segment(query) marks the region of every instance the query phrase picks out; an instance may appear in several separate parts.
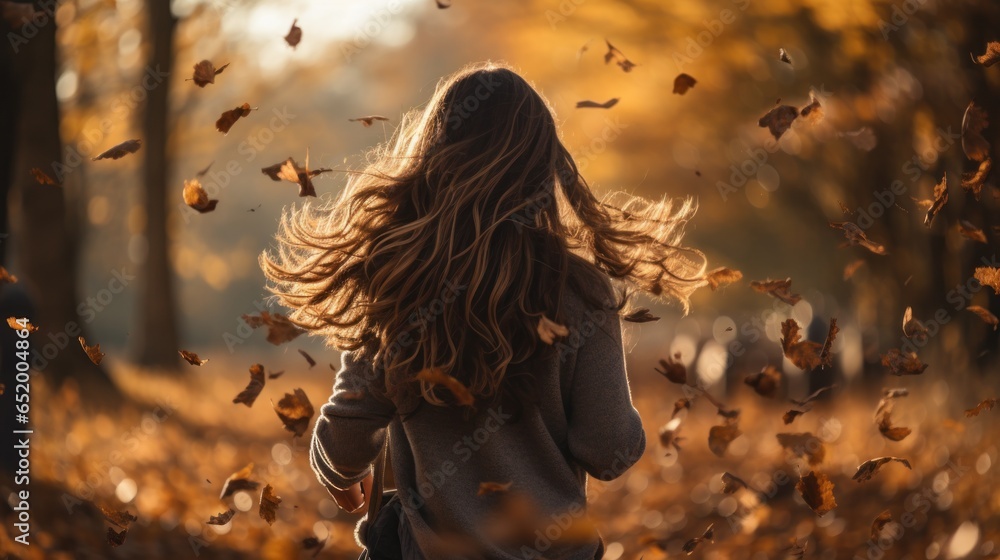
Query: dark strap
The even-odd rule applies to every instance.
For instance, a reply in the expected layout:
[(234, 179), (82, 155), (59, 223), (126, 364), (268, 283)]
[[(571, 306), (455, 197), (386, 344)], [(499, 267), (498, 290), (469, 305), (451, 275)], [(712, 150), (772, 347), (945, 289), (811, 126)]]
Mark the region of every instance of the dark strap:
[(374, 462), (373, 469), (372, 495), (370, 498), (367, 516), (369, 524), (376, 518), (383, 504), (384, 482), (384, 478), (387, 460), (387, 451), (389, 443), (389, 430), (387, 426), (383, 444)]

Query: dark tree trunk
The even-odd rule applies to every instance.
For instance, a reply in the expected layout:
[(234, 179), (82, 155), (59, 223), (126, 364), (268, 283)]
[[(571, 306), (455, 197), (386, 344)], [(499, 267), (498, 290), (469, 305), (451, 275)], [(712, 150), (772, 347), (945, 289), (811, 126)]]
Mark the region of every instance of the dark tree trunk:
[[(142, 190), (145, 196), (147, 253), (145, 265), (140, 278), (138, 348), (136, 359), (142, 365), (156, 367), (172, 367), (178, 364), (178, 338), (172, 275), (167, 232), (168, 224), (167, 184), (169, 168), (169, 77), (148, 92), (144, 121), (144, 166)], [(147, 0), (147, 9), (151, 43), (148, 64), (154, 71), (171, 72), (173, 60), (173, 40), (176, 21), (171, 13), (169, 0)]]

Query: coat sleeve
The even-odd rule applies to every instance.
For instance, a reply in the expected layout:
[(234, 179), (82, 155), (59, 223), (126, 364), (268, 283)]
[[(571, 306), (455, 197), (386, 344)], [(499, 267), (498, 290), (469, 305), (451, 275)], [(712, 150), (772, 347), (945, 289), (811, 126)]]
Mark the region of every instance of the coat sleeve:
[(640, 458), (645, 449), (645, 435), (640, 417), (632, 402), (626, 371), (621, 324), (618, 314), (608, 313), (603, 321), (584, 320), (579, 327), (582, 342), (577, 351), (568, 405), (568, 448), (574, 459), (592, 476), (601, 480), (611, 480), (620, 476)]
[(395, 406), (380, 394), (379, 388), (383, 382), (369, 361), (361, 359), (352, 352), (344, 352), (342, 356), (342, 365), (336, 375), (332, 394), (328, 402), (322, 406), (313, 432), (310, 449), (310, 463), (320, 481), (326, 486), (344, 490), (361, 481), (367, 475), (385, 440), (388, 425), (396, 411)]

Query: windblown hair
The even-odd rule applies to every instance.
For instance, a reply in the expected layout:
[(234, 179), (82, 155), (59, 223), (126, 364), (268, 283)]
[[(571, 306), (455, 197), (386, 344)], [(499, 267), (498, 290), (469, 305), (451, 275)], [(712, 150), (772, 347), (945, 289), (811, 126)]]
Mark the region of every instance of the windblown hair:
[[(631, 288), (680, 301), (687, 312), (689, 294), (704, 283), (705, 262), (701, 252), (680, 246), (683, 228), (697, 208), (690, 198), (675, 206), (668, 200), (654, 202), (618, 193), (602, 202), (592, 193), (568, 150), (559, 139), (552, 111), (537, 91), (517, 73), (501, 65), (481, 62), (442, 80), (425, 108), (407, 114), (391, 140), (371, 153), (366, 171), (352, 175), (344, 191), (333, 203), (303, 205), (284, 212), (277, 237), (278, 251), (261, 255), (261, 264), (271, 288), (297, 325), (322, 335), (337, 349), (364, 351), (385, 374), (386, 393), (395, 400), (411, 395), (441, 405), (449, 399), (415, 375), (422, 370), (435, 367), (465, 383), (477, 399), (491, 400), (499, 395), (507, 371), (546, 346), (538, 340), (537, 327), (543, 315), (560, 323), (560, 302), (567, 289), (574, 289), (590, 301), (618, 313), (625, 305)], [(594, 289), (595, 283), (610, 287), (609, 277), (618, 281), (623, 291)]]

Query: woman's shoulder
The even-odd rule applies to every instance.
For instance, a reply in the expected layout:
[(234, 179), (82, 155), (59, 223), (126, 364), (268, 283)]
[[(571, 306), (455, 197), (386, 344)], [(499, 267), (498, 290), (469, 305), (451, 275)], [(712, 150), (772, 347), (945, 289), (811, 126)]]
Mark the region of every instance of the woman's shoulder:
[(617, 310), (619, 299), (610, 276), (591, 263), (576, 255), (571, 255), (569, 264), (566, 300), (569, 307), (590, 309)]

